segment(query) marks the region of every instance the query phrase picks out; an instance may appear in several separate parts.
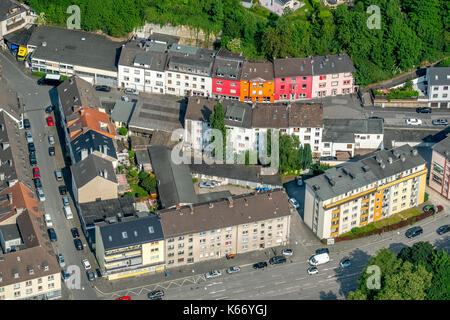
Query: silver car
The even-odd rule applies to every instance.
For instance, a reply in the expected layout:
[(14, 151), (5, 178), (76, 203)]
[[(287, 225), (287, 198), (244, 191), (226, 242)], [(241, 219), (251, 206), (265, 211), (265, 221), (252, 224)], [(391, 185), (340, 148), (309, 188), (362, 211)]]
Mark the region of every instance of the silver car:
[(53, 135), (49, 135), (48, 138), (49, 144), (51, 145), (55, 144), (55, 139)]
[(234, 266), (230, 267), (225, 271), (229, 274), (235, 273), (240, 271), (240, 267), (238, 266)]
[(202, 182), (198, 184), (199, 188), (213, 188), (217, 186), (218, 185), (214, 182), (212, 181), (208, 181), (206, 182)]
[(124, 91), (125, 94), (128, 94), (139, 95), (139, 93), (136, 89), (126, 88)]
[(221, 271), (219, 270), (213, 270), (205, 274), (205, 277), (208, 279), (218, 277), (222, 275)]
[(33, 143), (33, 138), (31, 132), (32, 131), (26, 131), (26, 138), (28, 143)]
[(59, 265), (61, 268), (65, 267), (65, 260), (62, 254), (60, 253), (59, 252), (58, 257), (57, 255)]

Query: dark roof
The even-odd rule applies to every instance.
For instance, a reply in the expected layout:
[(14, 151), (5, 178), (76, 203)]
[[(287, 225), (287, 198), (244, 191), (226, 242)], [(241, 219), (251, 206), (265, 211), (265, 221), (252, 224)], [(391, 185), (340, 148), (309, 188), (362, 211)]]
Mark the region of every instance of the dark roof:
[(136, 210), (134, 206), (135, 202), (134, 197), (123, 197), (123, 198), (103, 200), (96, 201), (84, 203), (79, 203), (80, 209), (82, 215), (86, 225), (93, 225), (99, 223), (104, 222), (106, 218), (116, 218), (117, 222), (117, 214), (121, 214), (124, 218), (132, 216), (136, 214)]
[[(322, 200), (326, 200), (373, 183), (380, 180), (387, 178), (421, 165), (425, 165), (426, 161), (418, 154), (417, 150), (406, 144), (399, 148), (388, 150), (383, 150), (373, 153), (359, 161), (346, 163), (339, 167), (334, 167), (325, 171), (325, 173), (307, 180), (305, 182), (309, 187), (318, 189), (314, 192)], [(388, 162), (391, 157), (392, 163)], [(381, 161), (381, 165), (377, 161)]]
[[(117, 71), (117, 62), (123, 42), (114, 42), (105, 36), (78, 30), (74, 30), (51, 26), (41, 26), (35, 29), (29, 41), (28, 45), (36, 46), (36, 49), (32, 53), (34, 58), (47, 60), (69, 64), (89, 67), (102, 70)], [(45, 46), (41, 45), (45, 42)]]
[(119, 65), (135, 67), (135, 63), (140, 64), (142, 68), (144, 65), (148, 65), (148, 68), (154, 71), (164, 71), (164, 67), (166, 62), (167, 57), (167, 53), (155, 52), (150, 50), (146, 51), (146, 50), (140, 47), (140, 42), (136, 41), (131, 41), (124, 46), (121, 51), (120, 58), (118, 63)]
[[(75, 181), (77, 188), (80, 188), (88, 183), (96, 177), (100, 176), (112, 182), (117, 183), (115, 172), (113, 166), (111, 162), (98, 156), (94, 154), (90, 154), (88, 157), (82, 160), (71, 166), (72, 175)], [(104, 177), (106, 172), (106, 178)]]
[(383, 134), (384, 130), (383, 123), (383, 119), (323, 119), (324, 126), (324, 130), (323, 134), (322, 141), (327, 142), (334, 142), (351, 143), (355, 141), (354, 134)]
[(4, 78), (0, 78), (0, 109), (5, 111), (14, 119), (18, 122), (20, 119), (21, 115), (24, 111), (23, 106), (21, 100), (18, 96), (17, 92), (12, 89)]
[(33, 25), (28, 28), (22, 28), (6, 35), (4, 35), (4, 40), (5, 39), (10, 43), (23, 46), (26, 47), (31, 36), (36, 26), (34, 25)]
[(450, 67), (430, 67), (429, 70), (429, 82), (430, 80), (429, 86), (435, 86), (450, 85)]
[(19, 239), (21, 238), (17, 224), (10, 224), (8, 225), (4, 225), (0, 226), (0, 231), (4, 240), (4, 241), (8, 241), (12, 240)]
[(205, 164), (190, 164), (189, 166), (192, 173), (202, 174), (206, 175), (239, 180), (264, 184), (282, 187), (281, 177), (277, 174), (273, 175), (261, 175), (261, 166), (240, 165), (232, 164), (213, 164), (209, 165)]
[(62, 110), (66, 118), (73, 113), (73, 106), (82, 106), (87, 107), (96, 108), (100, 107), (100, 101), (94, 93), (94, 89), (92, 85), (88, 82), (82, 79), (77, 76), (73, 76), (65, 81), (57, 87), (58, 95), (61, 102)]
[[(0, 21), (2, 21), (8, 19), (25, 11), (25, 8), (20, 4), (15, 1), (6, 0), (2, 0), (1, 2), (0, 0)], [(21, 10), (17, 10), (17, 11), (10, 14), (9, 11), (14, 8), (18, 8)]]
[(164, 239), (162, 227), (159, 218), (155, 215), (123, 222), (110, 224), (99, 227), (102, 239), (104, 250), (111, 250), (129, 246), (137, 245), (154, 241), (159, 241)]
[(150, 146), (149, 151), (152, 167), (158, 183), (157, 187), (158, 189), (159, 198), (163, 207), (166, 208), (181, 204), (193, 203), (197, 202), (197, 198), (194, 189), (191, 175), (187, 164), (176, 164), (172, 161), (171, 152), (169, 148), (162, 146)]
[(117, 160), (117, 156), (113, 140), (111, 138), (101, 134), (93, 130), (90, 130), (85, 133), (79, 136), (71, 142), (71, 146), (74, 154), (75, 159), (75, 163), (80, 161), (82, 158), (82, 150), (86, 150), (87, 154), (88, 155), (95, 151), (102, 153), (100, 154), (105, 154)]
[(323, 106), (319, 103), (312, 103), (314, 104), (294, 102), (295, 103), (276, 103), (268, 105), (269, 104), (257, 104), (253, 109), (252, 126), (255, 128), (285, 128), (308, 127), (315, 127), (319, 128), (323, 126)]
[(152, 33), (149, 37), (148, 39), (153, 42), (161, 42), (166, 44), (169, 46), (173, 44), (177, 44), (178, 43), (180, 38), (178, 37), (166, 34), (158, 33)]
[(136, 150), (135, 153), (136, 160), (139, 165), (142, 164), (149, 164), (151, 163), (149, 154), (148, 150)]
[(114, 108), (111, 113), (111, 119), (112, 121), (121, 122), (128, 124), (130, 120), (134, 110), (136, 102), (133, 102), (117, 101), (114, 106)]
[(254, 81), (258, 81), (262, 80), (269, 81), (273, 81), (274, 77), (273, 66), (271, 62), (254, 62), (244, 61), (242, 69), (241, 80)]
[[(223, 111), (225, 115), (225, 124), (229, 126), (251, 128), (252, 122), (252, 109), (251, 105), (239, 101), (229, 100), (225, 99), (225, 100), (220, 101), (223, 107)], [(209, 116), (213, 113), (214, 107), (218, 102), (217, 100), (201, 97), (188, 97), (188, 105), (186, 110), (185, 119), (209, 122)]]
[(433, 146), (433, 151), (440, 153), (440, 154), (448, 159), (450, 159), (450, 136), (447, 137)]
[(253, 222), (277, 218), (290, 215), (290, 209), (287, 196), (284, 190), (277, 190), (269, 193), (247, 194), (234, 197), (232, 199), (233, 206), (230, 209), (229, 200), (220, 200), (213, 202), (212, 208), (209, 203), (196, 204), (192, 205), (192, 211), (190, 206), (184, 206), (180, 208), (168, 209), (159, 211), (162, 227), (166, 238), (229, 227)]
[(312, 58), (313, 68), (312, 72), (314, 76), (318, 75), (327, 74), (332, 74), (348, 72), (354, 72), (355, 70), (353, 63), (350, 58), (345, 52), (341, 54), (330, 55), (324, 56), (316, 56)]
[(275, 59), (273, 63), (274, 71), (274, 75), (276, 78), (287, 77), (310, 76), (312, 75), (312, 58), (288, 58), (284, 59)]
[(209, 192), (197, 195), (198, 201), (197, 203), (202, 203), (209, 202), (226, 199), (232, 196), (232, 195), (229, 190), (225, 190), (223, 191)]
[(244, 59), (241, 55), (235, 54), (225, 49), (221, 48), (216, 55), (215, 60), (213, 67), (212, 76), (221, 79), (223, 79), (239, 81), (241, 76), (242, 67)]

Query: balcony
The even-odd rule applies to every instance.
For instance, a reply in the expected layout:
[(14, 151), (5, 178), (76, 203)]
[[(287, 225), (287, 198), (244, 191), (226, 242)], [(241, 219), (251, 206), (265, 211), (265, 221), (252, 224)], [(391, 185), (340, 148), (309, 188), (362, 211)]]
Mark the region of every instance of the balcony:
[(330, 237), (334, 237), (338, 236), (338, 231), (334, 231), (336, 232), (332, 232), (330, 235)]
[(340, 217), (338, 216), (336, 217), (333, 218), (333, 216), (331, 220), (333, 223), (335, 221), (339, 221)]
[(331, 212), (334, 214), (335, 213), (339, 213), (340, 212), (340, 208), (336, 208), (338, 209), (335, 209)]
[(339, 228), (339, 224), (334, 224), (336, 225), (332, 225), (331, 228), (331, 229), (335, 229)]
[(367, 205), (363, 207), (362, 206), (361, 211), (368, 210), (369, 208), (369, 206)]
[(367, 211), (368, 212), (361, 213), (360, 217), (364, 217), (368, 216), (369, 212)]
[(369, 202), (370, 198), (368, 196), (367, 198), (363, 198), (361, 201), (362, 203)]

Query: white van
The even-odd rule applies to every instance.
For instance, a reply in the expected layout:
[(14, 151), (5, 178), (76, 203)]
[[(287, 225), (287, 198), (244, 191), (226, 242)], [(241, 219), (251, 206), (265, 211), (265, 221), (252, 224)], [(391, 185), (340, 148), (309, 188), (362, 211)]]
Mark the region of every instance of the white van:
[(49, 214), (45, 214), (44, 216), (45, 222), (47, 227), (52, 227), (53, 225), (51, 217)]
[(329, 262), (330, 260), (328, 253), (323, 253), (312, 256), (308, 261), (308, 263), (313, 266), (315, 266)]
[(70, 206), (64, 206), (63, 211), (64, 209), (64, 213), (66, 217), (66, 219), (72, 219), (73, 217), (73, 216)]

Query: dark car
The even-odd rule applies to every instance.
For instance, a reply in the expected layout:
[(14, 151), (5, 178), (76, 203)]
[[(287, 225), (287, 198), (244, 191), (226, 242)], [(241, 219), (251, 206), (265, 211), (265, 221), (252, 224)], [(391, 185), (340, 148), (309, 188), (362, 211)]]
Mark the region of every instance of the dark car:
[(432, 112), (430, 107), (420, 107), (416, 109), (416, 112), (419, 113), (430, 113)]
[(255, 263), (253, 266), (253, 269), (262, 269), (266, 267), (267, 267), (267, 263), (265, 262), (257, 262), (259, 263)]
[(52, 242), (58, 241), (57, 240), (57, 236), (55, 231), (54, 228), (49, 228), (48, 231), (49, 237)]
[(96, 271), (96, 277), (101, 278), (102, 276), (101, 270), (100, 269), (96, 269), (95, 273)]
[(74, 244), (77, 250), (83, 250), (83, 245), (82, 241), (78, 238), (74, 239)]
[(55, 154), (55, 147), (49, 147), (48, 152), (49, 150), (49, 155), (52, 156), (56, 155)]
[(54, 109), (54, 106), (52, 105), (50, 106), (45, 109), (46, 114), (47, 113), (51, 113)]
[(95, 275), (94, 272), (90, 271), (87, 271), (87, 273), (86, 271), (87, 277), (89, 281), (93, 281), (95, 279)]
[(437, 233), (440, 235), (444, 234), (450, 231), (450, 225), (444, 225), (442, 226), (437, 229)]
[(70, 230), (72, 234), (73, 238), (77, 238), (79, 237), (79, 233), (77, 228), (75, 226), (74, 228), (70, 228), (72, 229)]
[(286, 258), (283, 256), (277, 256), (270, 258), (269, 262), (272, 266), (274, 264), (278, 264), (285, 263), (286, 262)]
[(346, 268), (350, 266), (351, 264), (351, 263), (350, 259), (346, 257), (347, 258), (342, 259), (340, 263), (340, 265), (342, 268)]
[(315, 254), (317, 255), (320, 254), (325, 253), (329, 254), (329, 249), (327, 248), (319, 248), (321, 249), (317, 249)]
[(417, 227), (413, 227), (407, 230), (405, 234), (407, 238), (413, 238), (422, 234), (423, 233), (423, 229), (419, 226), (415, 226)]
[(29, 152), (34, 152), (36, 151), (35, 146), (33, 142), (29, 142), (31, 143), (28, 143), (28, 148)]
[(42, 184), (40, 178), (36, 178), (35, 180), (34, 178), (34, 182), (37, 189), (42, 188)]
[(162, 298), (164, 295), (164, 291), (162, 290), (156, 290), (149, 292), (147, 296), (148, 296), (149, 299), (153, 300)]
[(30, 165), (33, 166), (37, 165), (37, 161), (36, 157), (35, 152), (31, 152), (29, 155), (29, 157)]
[(30, 129), (31, 127), (29, 119), (25, 119), (24, 118), (23, 123), (25, 129)]
[(64, 186), (60, 186), (58, 187), (60, 195), (65, 195), (67, 193), (67, 189), (66, 186), (62, 185)]
[(368, 118), (371, 119), (381, 119), (384, 124), (384, 118), (376, 116), (372, 116)]
[(95, 90), (99, 91), (110, 92), (111, 90), (111, 88), (110, 87), (105, 85), (100, 85), (102, 86), (97, 86), (96, 85)]
[(448, 125), (448, 120), (446, 119), (434, 119), (436, 120), (432, 120), (432, 124), (435, 125)]

